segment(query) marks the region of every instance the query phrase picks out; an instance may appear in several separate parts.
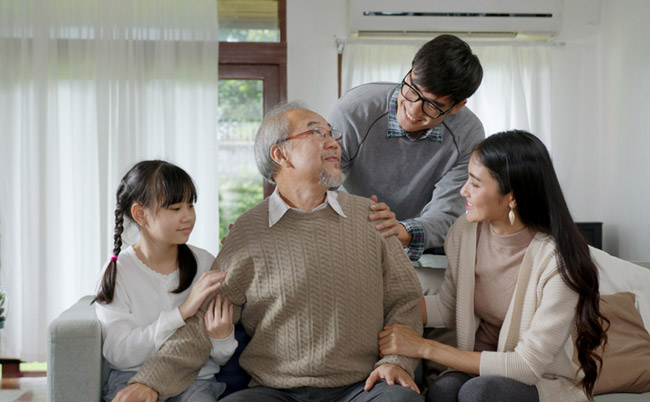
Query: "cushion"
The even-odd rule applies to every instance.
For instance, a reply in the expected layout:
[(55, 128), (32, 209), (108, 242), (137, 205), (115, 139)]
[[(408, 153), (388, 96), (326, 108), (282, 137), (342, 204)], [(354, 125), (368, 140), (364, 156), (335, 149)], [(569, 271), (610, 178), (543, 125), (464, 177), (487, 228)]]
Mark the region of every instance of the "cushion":
[(603, 251), (590, 247), (590, 251), (593, 260), (598, 268), (600, 285), (599, 290), (601, 295), (607, 295), (622, 292), (631, 292), (635, 294), (636, 300), (636, 306), (642, 318), (646, 328), (650, 328), (650, 284), (650, 269), (645, 268), (627, 261), (614, 257)]
[[(610, 320), (610, 326), (607, 331), (608, 341), (603, 355), (603, 365), (594, 387), (594, 395), (615, 392), (650, 392), (650, 335), (643, 325), (643, 321), (635, 306), (635, 294), (628, 291), (614, 294), (601, 296), (600, 301), (601, 313)], [(573, 358), (577, 363), (577, 351)]]

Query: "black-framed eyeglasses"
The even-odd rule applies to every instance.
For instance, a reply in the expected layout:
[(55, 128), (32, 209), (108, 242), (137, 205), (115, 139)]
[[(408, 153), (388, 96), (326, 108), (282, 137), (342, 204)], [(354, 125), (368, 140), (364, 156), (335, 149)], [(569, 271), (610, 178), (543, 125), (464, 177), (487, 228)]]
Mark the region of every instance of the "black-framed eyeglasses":
[(441, 109), (431, 101), (426, 99), (420, 94), (418, 90), (411, 85), (406, 82), (406, 78), (411, 74), (412, 70), (408, 70), (410, 71), (406, 74), (401, 83), (401, 87), (400, 91), (403, 97), (408, 101), (414, 103), (422, 100), (422, 110), (425, 114), (433, 119), (436, 119), (446, 114), (454, 108), (455, 104), (445, 111)]
[(306, 131), (292, 135), (277, 142), (279, 143), (310, 135), (316, 136), (318, 138), (324, 140), (331, 138), (338, 142), (342, 139), (342, 133), (338, 130), (329, 128), (321, 127), (314, 127)]

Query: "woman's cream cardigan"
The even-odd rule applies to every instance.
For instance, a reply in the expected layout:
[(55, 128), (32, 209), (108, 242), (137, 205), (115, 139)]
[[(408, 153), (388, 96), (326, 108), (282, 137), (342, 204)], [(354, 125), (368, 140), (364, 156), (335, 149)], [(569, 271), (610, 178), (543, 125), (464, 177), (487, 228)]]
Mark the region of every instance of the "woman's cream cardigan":
[[(522, 261), (514, 293), (501, 329), (496, 352), (481, 352), (480, 375), (498, 375), (536, 386), (541, 401), (563, 402), (586, 401), (586, 395), (578, 384), (584, 373), (572, 362), (573, 344), (570, 335), (573, 328), (578, 295), (564, 283), (558, 270), (558, 259), (554, 240), (546, 234), (537, 233), (531, 242)], [(428, 316), (427, 327), (455, 327), (457, 332), (457, 344), (460, 349), (473, 350), (476, 330), (480, 322), (474, 313), (474, 294), (477, 224), (468, 222), (462, 215), (450, 229), (445, 242), (445, 250), (449, 263), (444, 283), (437, 295), (425, 296)]]

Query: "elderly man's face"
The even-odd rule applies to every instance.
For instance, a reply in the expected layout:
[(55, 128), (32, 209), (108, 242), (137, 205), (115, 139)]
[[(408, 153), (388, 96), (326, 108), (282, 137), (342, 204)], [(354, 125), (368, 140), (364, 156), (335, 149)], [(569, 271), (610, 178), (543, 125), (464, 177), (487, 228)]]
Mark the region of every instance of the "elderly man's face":
[[(304, 135), (292, 140), (290, 145), (287, 149), (287, 155), (291, 163), (292, 167), (296, 169), (294, 173), (300, 177), (303, 177), (311, 182), (316, 181), (327, 187), (336, 187), (343, 183), (344, 176), (340, 167), (341, 149), (337, 141), (330, 137), (324, 138), (317, 135)], [(290, 136), (318, 127), (322, 130), (329, 130), (330, 126), (324, 118), (318, 114), (309, 110), (301, 109), (296, 109), (286, 112), (286, 116), (290, 123)]]

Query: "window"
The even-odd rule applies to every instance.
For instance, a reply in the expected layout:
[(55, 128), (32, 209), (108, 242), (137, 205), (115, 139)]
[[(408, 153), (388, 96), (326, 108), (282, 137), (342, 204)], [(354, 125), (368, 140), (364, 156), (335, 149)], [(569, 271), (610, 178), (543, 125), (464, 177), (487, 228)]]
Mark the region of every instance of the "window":
[(279, 9), (279, 0), (218, 0), (219, 20), (219, 33), (220, 41), (225, 42), (281, 42), (281, 31)]
[(262, 178), (256, 167), (253, 149), (255, 134), (263, 116), (263, 80), (221, 79), (219, 83), (219, 99), (218, 148), (219, 218), (219, 235), (221, 239), (227, 235), (229, 224), (234, 222), (238, 216), (255, 205), (263, 199), (263, 191)]
[(228, 226), (243, 212), (254, 205), (273, 191), (273, 186), (261, 178), (254, 161), (253, 144), (255, 134), (264, 114), (276, 104), (286, 100), (286, 0), (218, 0), (220, 44), (219, 49), (219, 150), (220, 166), (219, 170), (220, 202), (220, 236), (225, 235)]

